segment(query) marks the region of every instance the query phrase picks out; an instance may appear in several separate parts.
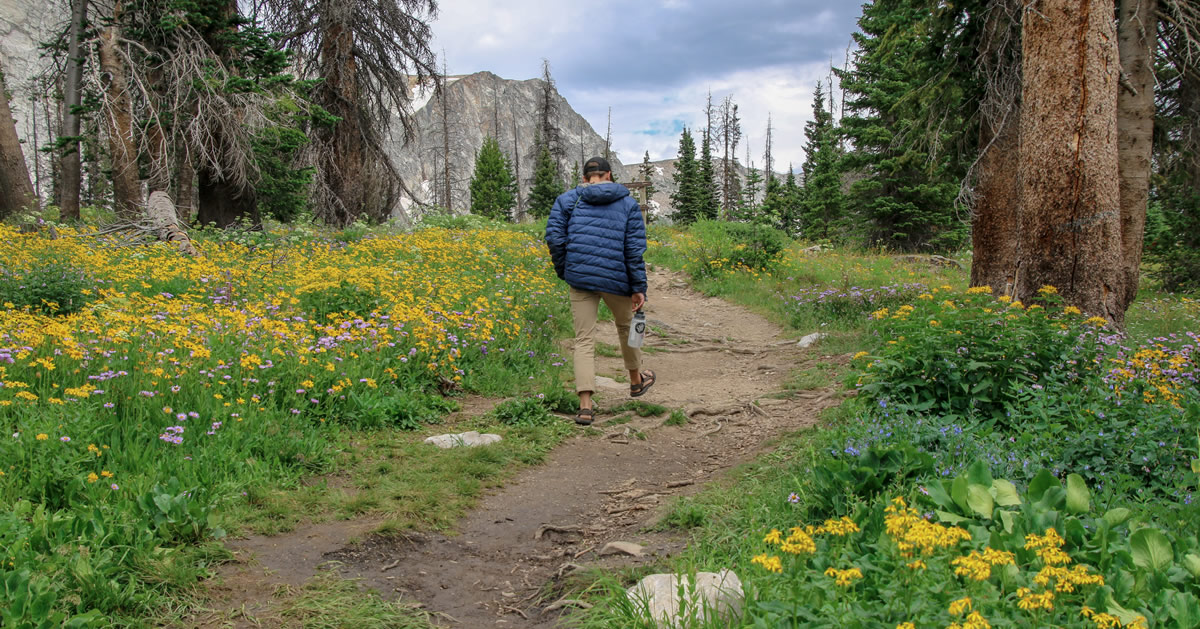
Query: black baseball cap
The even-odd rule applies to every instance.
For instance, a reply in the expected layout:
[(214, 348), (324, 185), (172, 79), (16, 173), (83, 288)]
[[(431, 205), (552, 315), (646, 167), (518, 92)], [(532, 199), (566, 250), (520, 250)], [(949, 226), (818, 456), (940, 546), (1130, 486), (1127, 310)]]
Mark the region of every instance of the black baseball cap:
[(588, 160), (585, 164), (583, 170), (583, 175), (586, 176), (592, 173), (598, 173), (611, 172), (611, 167), (608, 161), (601, 157), (595, 157)]

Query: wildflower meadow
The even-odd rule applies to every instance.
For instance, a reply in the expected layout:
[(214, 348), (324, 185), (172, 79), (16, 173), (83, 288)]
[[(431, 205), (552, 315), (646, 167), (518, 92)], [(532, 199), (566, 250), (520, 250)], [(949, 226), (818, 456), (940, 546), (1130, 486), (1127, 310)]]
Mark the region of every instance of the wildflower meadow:
[[(164, 246), (124, 248), (67, 230), (52, 238), (0, 228), (0, 411), (6, 434), (0, 442), (0, 580), (7, 593), (0, 606), (4, 626), (88, 626), (139, 625), (161, 613), (162, 596), (190, 586), (224, 552), (210, 543), (243, 518), (273, 519), (271, 493), (334, 467), (349, 435), (369, 443), (440, 421), (463, 392), (497, 395), (527, 394), (553, 405), (562, 361), (556, 341), (568, 319), (542, 244), (521, 231), (426, 229), (409, 233), (303, 234), (287, 231), (199, 239), (203, 255), (192, 259)], [(452, 481), (451, 495), (471, 495), (500, 462)], [(545, 434), (512, 439), (528, 459), (548, 447)], [(435, 493), (437, 483), (421, 482), (410, 498), (455, 504)], [(432, 506), (412, 518), (451, 518)], [(422, 460), (415, 452), (409, 466), (419, 468)]]

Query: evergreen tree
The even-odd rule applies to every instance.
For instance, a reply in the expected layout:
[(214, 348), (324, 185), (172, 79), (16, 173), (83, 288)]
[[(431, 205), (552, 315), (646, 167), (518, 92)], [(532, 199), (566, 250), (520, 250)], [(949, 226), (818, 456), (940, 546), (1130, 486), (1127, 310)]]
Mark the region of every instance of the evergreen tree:
[(658, 190), (653, 186), (651, 176), (654, 168), (651, 164), (649, 154), (647, 150), (644, 155), (643, 163), (640, 167), (639, 174), (642, 181), (651, 185), (646, 188), (646, 197), (647, 201), (651, 200), (653, 196)]
[(805, 147), (806, 157), (802, 167), (804, 185), (799, 212), (803, 235), (810, 240), (834, 240), (841, 241), (845, 231), (843, 214), (844, 206), (842, 197), (840, 159), (837, 148), (836, 132), (831, 111), (826, 109), (826, 99), (819, 81), (814, 96), (814, 119), (806, 124), (805, 130), (806, 142)]
[(516, 198), (516, 184), (509, 161), (502, 152), (497, 141), (488, 136), (476, 157), (474, 172), (469, 185), (472, 213), (498, 220), (511, 220)]
[(694, 140), (689, 130), (685, 128), (681, 137), (676, 169), (673, 178), (676, 185), (676, 192), (671, 195), (671, 199), (675, 212), (673, 216), (675, 224), (688, 225), (703, 217), (701, 213), (701, 195), (698, 165), (696, 161)]
[(579, 163), (573, 163), (569, 181), (565, 187), (569, 189), (579, 185), (582, 181), (582, 177)]
[(765, 184), (765, 190), (759, 211), (765, 220), (769, 221), (777, 227), (791, 235), (795, 235), (795, 228), (786, 205), (784, 181), (769, 174)]
[(719, 213), (719, 192), (716, 180), (710, 133), (707, 132), (702, 140), (700, 157), (697, 166), (697, 181), (696, 190), (697, 218), (716, 219)]
[(741, 194), (735, 216), (737, 220), (759, 223), (774, 224), (761, 212), (762, 208), (757, 202), (763, 179), (758, 169), (751, 164), (748, 171), (746, 180), (740, 191)]
[(789, 164), (788, 174), (779, 192), (780, 204), (780, 220), (781, 228), (790, 234), (794, 234), (800, 232), (800, 214), (803, 192), (796, 179), (793, 166)]
[[(930, 3), (923, 0), (881, 0), (865, 5), (859, 22), (860, 32), (853, 36), (858, 48), (851, 68), (836, 71), (846, 96), (846, 115), (841, 122), (841, 132), (854, 148), (843, 160), (842, 169), (859, 174), (846, 199), (846, 209), (865, 229), (866, 242), (907, 250), (929, 247), (946, 249), (960, 245), (967, 233), (966, 226), (956, 218), (953, 206), (963, 173), (962, 163), (955, 152), (943, 149), (948, 139), (928, 130), (929, 108), (923, 99), (913, 97), (941, 76), (937, 58), (929, 54), (935, 47), (930, 34)], [(958, 115), (933, 129), (961, 129), (966, 125), (955, 109), (942, 109), (942, 116)], [(945, 91), (961, 94), (962, 90), (950, 84)]]
[(558, 176), (557, 162), (553, 157), (547, 144), (539, 137), (538, 142), (540, 149), (535, 167), (533, 186), (529, 194), (528, 207), (530, 215), (536, 218), (548, 217), (553, 204), (559, 195), (563, 193), (564, 187)]

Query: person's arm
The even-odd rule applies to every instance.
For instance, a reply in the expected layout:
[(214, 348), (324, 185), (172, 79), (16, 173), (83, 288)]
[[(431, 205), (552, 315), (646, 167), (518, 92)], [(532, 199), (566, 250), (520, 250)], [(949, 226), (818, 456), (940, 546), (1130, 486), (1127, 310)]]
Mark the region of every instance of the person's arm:
[(632, 292), (636, 295), (641, 295), (643, 300), (648, 286), (646, 271), (643, 257), (646, 249), (646, 241), (645, 226), (639, 205), (632, 201), (627, 217), (624, 250), (625, 264)]
[(552, 207), (547, 224), (545, 238), (556, 273), (560, 279), (564, 277), (567, 239), (567, 218), (563, 204), (563, 197), (559, 196)]

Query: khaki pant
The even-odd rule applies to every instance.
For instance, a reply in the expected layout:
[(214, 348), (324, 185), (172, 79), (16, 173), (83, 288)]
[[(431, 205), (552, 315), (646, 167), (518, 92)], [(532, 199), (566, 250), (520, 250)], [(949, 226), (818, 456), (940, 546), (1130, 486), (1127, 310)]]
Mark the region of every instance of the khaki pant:
[(641, 366), (641, 349), (629, 347), (627, 342), (633, 314), (631, 297), (575, 289), (570, 288), (570, 300), (575, 332), (574, 359), (574, 369), (577, 392), (591, 392), (595, 390), (595, 335), (600, 301), (603, 300), (614, 315), (621, 350), (626, 370), (639, 370)]

